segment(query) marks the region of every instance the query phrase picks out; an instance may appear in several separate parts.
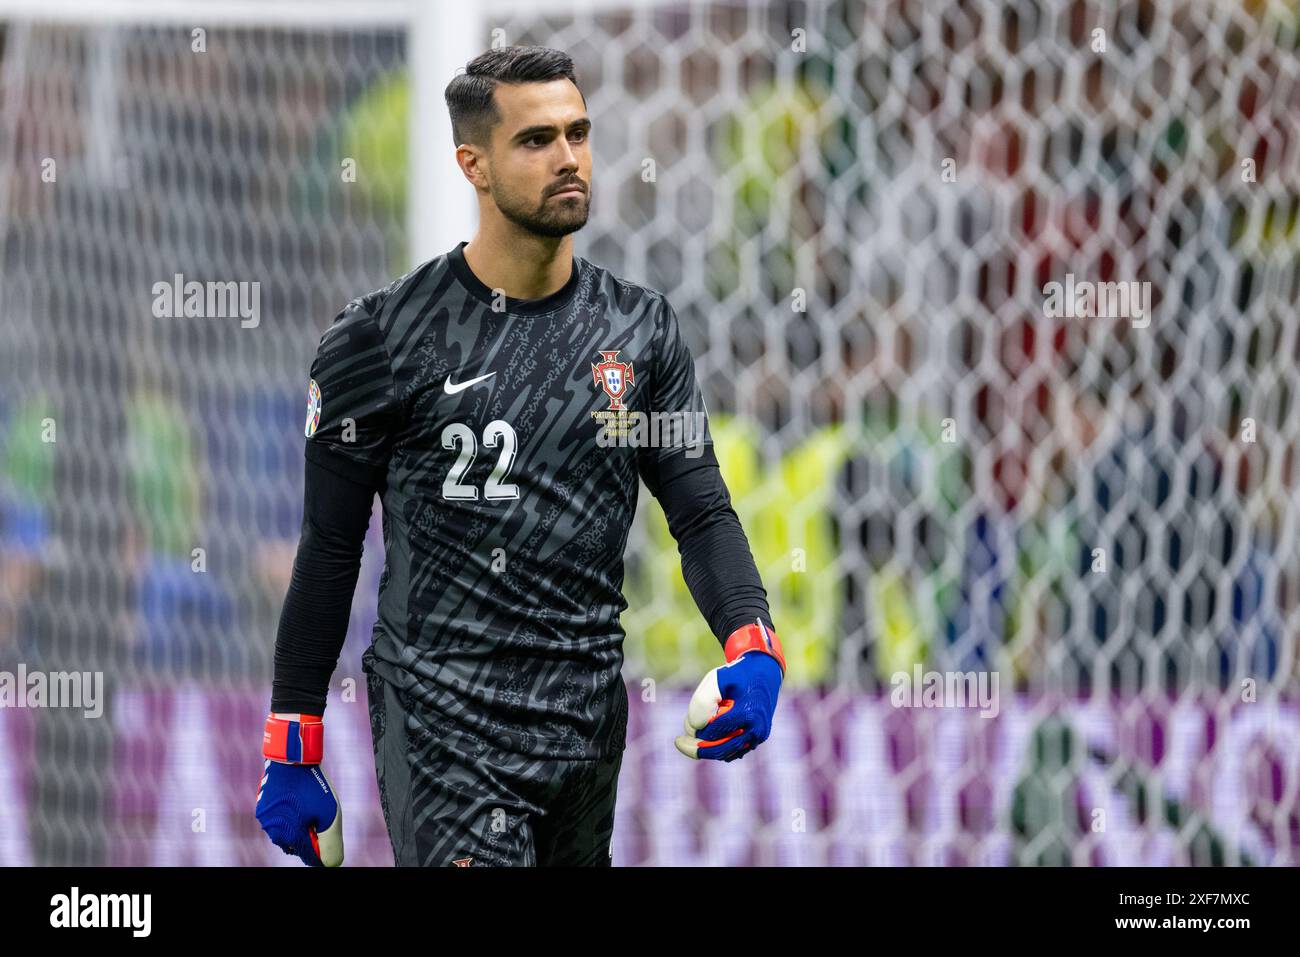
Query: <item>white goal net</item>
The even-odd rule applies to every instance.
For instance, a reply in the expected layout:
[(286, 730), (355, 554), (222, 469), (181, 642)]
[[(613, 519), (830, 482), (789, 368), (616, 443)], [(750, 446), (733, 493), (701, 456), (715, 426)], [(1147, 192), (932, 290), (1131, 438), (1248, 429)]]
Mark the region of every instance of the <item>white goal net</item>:
[[(595, 202), (577, 252), (670, 297), (697, 361), (725, 474), (763, 576), (791, 666), (771, 739), (748, 760), (716, 767), (683, 761), (672, 746), (690, 690), (721, 655), (681, 580), (678, 552), (648, 494), (628, 551), (625, 674), (634, 707), (620, 793), (615, 861), (630, 864), (1295, 864), (1300, 862), (1297, 642), (1300, 612), (1300, 12), (1287, 1), (762, 2), (492, 3), (470, 15), (453, 4), (115, 3), (50, 6), (0, 0), (0, 670), (102, 674), (102, 717), (62, 708), (0, 710), (0, 863), (284, 863), (256, 828), (251, 803), (275, 630), (299, 532), (304, 381), (321, 331), (344, 302), (469, 237), (468, 186), (447, 176), (442, 89), (456, 69), (494, 43), (554, 46), (572, 55), (593, 122)], [(371, 626), (383, 547), (373, 521), (331, 716), (331, 773), (350, 808), (349, 860), (390, 862), (375, 792), (359, 660)], [(185, 281), (219, 283), (229, 294), (219, 315), (172, 314)]]

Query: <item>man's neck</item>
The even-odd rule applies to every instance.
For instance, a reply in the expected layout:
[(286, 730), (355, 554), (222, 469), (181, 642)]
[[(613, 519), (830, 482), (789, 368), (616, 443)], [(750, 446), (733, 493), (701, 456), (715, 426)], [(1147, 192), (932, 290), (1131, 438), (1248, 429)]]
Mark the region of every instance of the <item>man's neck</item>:
[(502, 289), (507, 297), (515, 299), (536, 299), (543, 298), (563, 288), (570, 278), (572, 269), (572, 236), (568, 235), (559, 238), (541, 237), (519, 231), (504, 236), (481, 228), (463, 250), (466, 262), (476, 277), (491, 289)]

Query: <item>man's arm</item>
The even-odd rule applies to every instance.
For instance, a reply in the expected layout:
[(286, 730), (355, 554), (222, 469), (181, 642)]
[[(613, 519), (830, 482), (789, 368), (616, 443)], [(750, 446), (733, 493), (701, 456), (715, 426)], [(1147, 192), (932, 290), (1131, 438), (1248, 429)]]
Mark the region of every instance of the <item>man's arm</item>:
[(682, 558), (683, 577), (695, 601), (714, 635), (722, 642), (739, 629), (761, 619), (768, 628), (773, 628), (765, 591), (746, 536), (734, 510), (711, 444), (695, 459), (683, 454), (658, 460), (653, 467), (642, 471), (648, 487), (660, 503)]
[(686, 733), (675, 739), (678, 750), (690, 757), (730, 761), (740, 758), (767, 739), (787, 663), (772, 623), (761, 579), (719, 469), (708, 428), (706, 410), (689, 351), (682, 338), (674, 311), (662, 300), (649, 403), (651, 413), (666, 413), (681, 425), (682, 441), (676, 447), (638, 448), (638, 465), (642, 478), (661, 504), (682, 557), (683, 575), (698, 607), (722, 646), (727, 664), (713, 669), (701, 680), (687, 710)]
[(303, 524), (291, 578), (280, 619), (275, 648), (271, 712), (322, 715), (327, 689), (343, 647), (376, 487), (346, 478), (310, 459), (305, 467)]
[(665, 298), (659, 297), (649, 411), (666, 415), (677, 428), (661, 430), (659, 436), (670, 435), (669, 444), (638, 449), (638, 469), (648, 488), (660, 502), (682, 558), (683, 575), (694, 600), (716, 637), (724, 644), (737, 629), (761, 619), (770, 630), (772, 625), (765, 592), (744, 532), (733, 507), (715, 455), (704, 401), (695, 372), (693, 359), (681, 333), (677, 316)]
[(305, 453), (306, 461), (302, 533), (277, 635), (271, 712), (322, 714), (327, 687), (343, 644), (374, 496), (383, 486), (399, 412), (389, 355), (378, 325), (362, 299), (349, 302), (322, 337), (311, 371)]
[(323, 714), (329, 682), (343, 645), (374, 493), (383, 486), (394, 436), (402, 418), (388, 351), (378, 324), (363, 298), (347, 304), (321, 339), (309, 382), (303, 526), (291, 581), (280, 620), (275, 649), (272, 701), (263, 736), (264, 771), (254, 814), (274, 844), (310, 865), (337, 866), (343, 862), (342, 812), (321, 767), (324, 744)]
[(255, 809), (259, 824), (277, 846), (311, 866), (338, 866), (344, 861), (342, 811), (322, 767), (324, 730), (322, 720), (328, 686), (345, 639), (375, 487), (345, 477), (308, 457), (306, 464), (302, 531), (276, 639), (271, 707), (263, 735), (264, 768)]

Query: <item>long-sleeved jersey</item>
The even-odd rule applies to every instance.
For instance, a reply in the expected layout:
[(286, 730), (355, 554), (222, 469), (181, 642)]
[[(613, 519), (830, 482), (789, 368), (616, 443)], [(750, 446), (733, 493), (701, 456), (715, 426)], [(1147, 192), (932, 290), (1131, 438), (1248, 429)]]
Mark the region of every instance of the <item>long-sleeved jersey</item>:
[[(379, 290), (348, 303), (324, 335), (310, 374), (306, 456), (314, 463), (381, 490), (386, 556), (373, 643), (365, 658), (366, 669), (397, 688), (423, 724), (443, 741), (471, 750), (481, 742), (536, 757), (595, 758), (624, 747), (627, 701), (621, 676), (623, 554), (637, 501), (639, 475), (652, 491), (713, 456), (701, 391), (674, 312), (663, 296), (575, 256), (567, 285), (541, 300), (514, 300), (487, 288), (467, 266), (461, 245)], [(757, 606), (767, 610), (754, 572)]]

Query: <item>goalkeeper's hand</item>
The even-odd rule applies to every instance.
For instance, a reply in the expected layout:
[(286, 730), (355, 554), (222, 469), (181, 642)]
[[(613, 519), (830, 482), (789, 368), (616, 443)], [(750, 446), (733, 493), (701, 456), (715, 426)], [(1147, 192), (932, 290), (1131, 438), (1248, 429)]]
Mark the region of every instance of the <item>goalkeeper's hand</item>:
[(691, 700), (685, 723), (686, 733), (676, 738), (675, 744), (679, 751), (690, 758), (730, 761), (740, 758), (767, 739), (785, 670), (785, 659), (776, 633), (759, 620), (734, 632), (727, 639), (724, 650), (728, 664), (711, 670), (701, 682)]
[(343, 863), (342, 811), (333, 790), (320, 767), (323, 749), (323, 727), (320, 716), (272, 713), (267, 720), (264, 736), (263, 756), (266, 760), (255, 811), (259, 823), (270, 839), (287, 854), (297, 855), (306, 865), (334, 867)]

